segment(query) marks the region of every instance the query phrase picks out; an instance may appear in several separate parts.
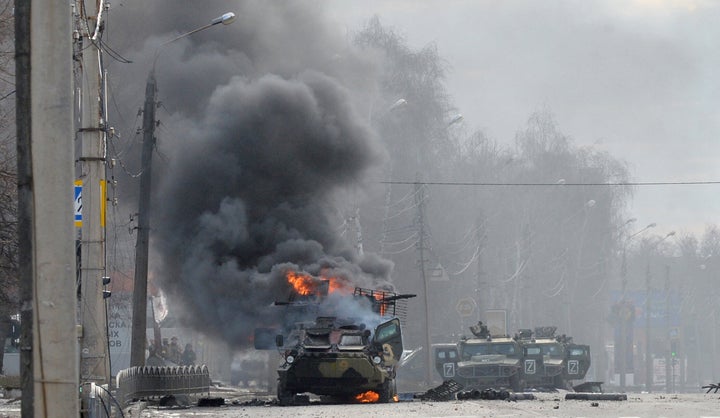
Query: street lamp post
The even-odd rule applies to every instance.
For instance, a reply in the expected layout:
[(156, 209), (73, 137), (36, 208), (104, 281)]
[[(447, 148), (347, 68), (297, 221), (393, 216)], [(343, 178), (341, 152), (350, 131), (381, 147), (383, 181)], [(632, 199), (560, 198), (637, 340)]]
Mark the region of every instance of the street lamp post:
[[(418, 241), (417, 246), (419, 254), (419, 261), (420, 274), (423, 287), (424, 298), (423, 302), (424, 306), (425, 322), (425, 349), (426, 347), (425, 360), (426, 365), (425, 376), (426, 384), (431, 385), (433, 373), (433, 361), (432, 344), (430, 306), (429, 288), (425, 264), (428, 260), (425, 257), (425, 242), (426, 238), (425, 217), (425, 186), (421, 181), (421, 150), (418, 146), (417, 155), (418, 170), (416, 174), (415, 192), (417, 209)], [(462, 120), (464, 116), (457, 114), (452, 117), (445, 125), (446, 129)]]
[[(618, 362), (618, 369), (620, 377), (620, 389), (622, 393), (626, 390), (627, 359), (626, 357), (627, 346), (626, 348), (627, 340), (626, 336), (627, 330), (627, 316), (625, 302), (627, 287), (627, 260), (626, 255), (627, 245), (631, 239), (648, 230), (655, 227), (657, 223), (652, 223), (627, 237), (623, 241), (621, 272), (621, 297), (620, 299), (621, 305), (620, 326), (620, 337), (617, 342), (619, 346), (618, 351), (619, 355), (616, 359)], [(632, 218), (623, 225), (626, 225), (636, 220), (636, 219)]]
[(157, 89), (155, 75), (155, 65), (163, 46), (203, 30), (219, 24), (227, 25), (235, 20), (235, 13), (226, 13), (214, 19), (210, 23), (178, 36), (160, 45), (155, 54), (153, 64), (147, 79), (143, 112), (143, 144), (141, 160), (142, 172), (140, 179), (140, 189), (136, 249), (134, 284), (130, 366), (143, 366), (145, 362), (146, 335), (147, 321), (147, 286), (149, 235), (150, 197), (151, 189), (152, 155), (156, 140), (154, 133)]
[(651, 284), (650, 261), (650, 252), (654, 250), (657, 246), (671, 236), (675, 235), (675, 231), (671, 231), (662, 238), (657, 241), (648, 248), (648, 251), (646, 265), (646, 292), (645, 315), (645, 331), (646, 335), (645, 348), (645, 371), (646, 389), (649, 393), (652, 391), (653, 379), (653, 363), (651, 345)]

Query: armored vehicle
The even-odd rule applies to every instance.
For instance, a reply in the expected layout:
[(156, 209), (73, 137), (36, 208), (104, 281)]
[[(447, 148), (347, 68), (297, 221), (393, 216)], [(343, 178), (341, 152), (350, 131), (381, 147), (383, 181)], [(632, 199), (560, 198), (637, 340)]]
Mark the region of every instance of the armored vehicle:
[(471, 328), (474, 338), (462, 337), (458, 343), (453, 345), (444, 344), (435, 346), (435, 358), (436, 368), (444, 379), (451, 379), (462, 385), (464, 390), (480, 390), (489, 388), (502, 389), (523, 390), (520, 370), (522, 357), (522, 348), (516, 340), (507, 336), (492, 336), (485, 325), (481, 323)]
[(282, 358), (278, 370), (277, 394), (280, 405), (292, 405), (298, 400), (297, 394), (310, 393), (342, 402), (389, 402), (395, 399), (397, 394), (395, 381), (398, 363), (403, 351), (400, 319), (396, 315), (396, 302), (415, 295), (398, 295), (392, 292), (356, 288), (351, 298), (369, 302), (371, 309), (362, 319), (357, 317), (319, 316), (315, 320), (298, 322), (287, 335), (277, 335), (276, 344), (281, 351)]
[[(562, 377), (566, 386), (573, 384), (572, 380), (579, 380), (584, 379), (591, 365), (591, 357), (589, 345), (574, 344), (571, 340), (564, 342), (566, 350), (566, 363), (563, 369)], [(602, 382), (591, 382), (598, 385)]]
[(562, 374), (566, 356), (565, 346), (559, 342), (554, 337), (554, 333), (543, 333), (536, 329), (535, 336), (531, 330), (521, 330), (519, 336), (519, 341), (522, 347), (523, 353), (523, 365), (521, 373), (522, 378), (526, 386), (539, 389), (544, 388), (549, 389), (566, 386), (563, 383)]
[(571, 380), (584, 378), (590, 365), (590, 359), (589, 346), (574, 344), (571, 337), (555, 335), (557, 327), (552, 326), (536, 327), (534, 332), (530, 330), (521, 330), (517, 338), (523, 350), (523, 366), (521, 376), (526, 386), (541, 389), (572, 389)]
[(571, 337), (555, 335), (556, 327), (539, 327), (534, 330), (522, 330), (513, 337), (491, 335), (487, 326), (481, 322), (470, 328), (474, 338), (463, 337), (456, 344), (436, 344), (434, 348), (436, 369), (446, 382), (451, 379), (463, 386), (463, 390), (502, 389), (511, 389), (517, 392), (527, 388), (544, 389), (572, 389), (572, 381), (584, 378), (590, 366), (590, 348), (586, 345), (574, 344)]
[(389, 402), (396, 396), (395, 382), (396, 368), (402, 349), (400, 323), (397, 317), (381, 324), (372, 332), (361, 324), (332, 317), (320, 317), (310, 324), (299, 324), (298, 328), (292, 332), (283, 354), (283, 359), (278, 371), (278, 399), (281, 405), (293, 404), (296, 393), (310, 393), (332, 397), (344, 402)]

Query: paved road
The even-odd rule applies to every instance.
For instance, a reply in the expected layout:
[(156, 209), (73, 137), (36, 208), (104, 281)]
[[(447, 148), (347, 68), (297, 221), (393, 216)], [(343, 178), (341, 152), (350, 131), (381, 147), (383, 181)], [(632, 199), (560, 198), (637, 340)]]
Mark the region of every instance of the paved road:
[(329, 405), (314, 404), (307, 406), (284, 407), (274, 406), (243, 406), (231, 405), (222, 407), (202, 408), (194, 407), (182, 410), (161, 409), (150, 406), (143, 410), (139, 416), (147, 418), (171, 417), (175, 418), (188, 417), (306, 417), (311, 418), (418, 417), (495, 417), (500, 418), (521, 417), (658, 417), (679, 418), (720, 417), (720, 394), (630, 394), (627, 401), (577, 401), (565, 400), (562, 393), (544, 393), (536, 395), (538, 399), (513, 402), (473, 400), (441, 402), (426, 402), (414, 401), (391, 404)]
[[(661, 417), (676, 418), (720, 418), (720, 394), (628, 394), (628, 401), (578, 401), (564, 400), (564, 393), (536, 393), (537, 399), (513, 402), (474, 400), (439, 402), (408, 401), (391, 404), (336, 405), (312, 404), (308, 406), (282, 407), (273, 405), (263, 406), (247, 406), (250, 395), (225, 398), (228, 405), (220, 407), (161, 408), (152, 405), (136, 404), (125, 410), (125, 416), (149, 418), (229, 417), (250, 418), (262, 417), (279, 418), (291, 417), (308, 418), (366, 418), (437, 417), (454, 418), (479, 417), (502, 418), (525, 417), (619, 417), (657, 418)], [(0, 418), (11, 418), (20, 417), (20, 402), (10, 402), (6, 399), (0, 399)]]

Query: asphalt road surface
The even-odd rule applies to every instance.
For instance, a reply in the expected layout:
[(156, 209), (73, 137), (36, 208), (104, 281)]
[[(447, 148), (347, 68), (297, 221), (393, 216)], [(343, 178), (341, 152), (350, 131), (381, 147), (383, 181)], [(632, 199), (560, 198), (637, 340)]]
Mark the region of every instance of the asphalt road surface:
[[(193, 401), (193, 406), (182, 408), (160, 407), (153, 403), (137, 402), (124, 410), (124, 416), (115, 411), (114, 417), (172, 418), (201, 417), (239, 418), (274, 417), (280, 418), (289, 417), (311, 418), (442, 417), (450, 418), (481, 417), (509, 418), (514, 417), (636, 417), (701, 418), (720, 417), (720, 393), (666, 394), (628, 394), (627, 401), (591, 401), (565, 400), (564, 392), (552, 393), (538, 393), (535, 400), (524, 400), (513, 402), (497, 400), (473, 400), (438, 402), (430, 402), (414, 400), (388, 404), (364, 404), (340, 405), (313, 403), (306, 406), (281, 407), (273, 404), (273, 397), (263, 396), (257, 397), (252, 394), (224, 394), (226, 406), (212, 407), (198, 407)], [(11, 417), (20, 417), (20, 401), (0, 398), (0, 418)]]
[(628, 394), (628, 401), (587, 401), (565, 400), (564, 393), (536, 393), (536, 399), (512, 402), (504, 401), (470, 400), (441, 402), (405, 401), (389, 404), (370, 404), (336, 405), (313, 403), (307, 406), (282, 407), (274, 405), (249, 406), (252, 402), (236, 400), (234, 406), (229, 398), (228, 405), (220, 407), (193, 407), (186, 409), (165, 409), (150, 405), (146, 406), (137, 416), (148, 418), (169, 417), (177, 418), (188, 417), (306, 417), (310, 418), (417, 417), (448, 417), (452, 418), (473, 417), (654, 417), (683, 418), (716, 417), (720, 418), (720, 394)]

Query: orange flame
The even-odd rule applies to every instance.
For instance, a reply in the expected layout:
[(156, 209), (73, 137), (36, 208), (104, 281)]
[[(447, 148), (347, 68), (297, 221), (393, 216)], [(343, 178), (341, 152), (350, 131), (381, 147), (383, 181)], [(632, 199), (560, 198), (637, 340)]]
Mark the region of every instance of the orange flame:
[(286, 276), (288, 281), (292, 286), (296, 293), (300, 295), (309, 295), (316, 292), (318, 287), (316, 282), (311, 276), (297, 273), (293, 271), (287, 271)]
[(327, 293), (339, 292), (343, 294), (352, 294), (354, 289), (353, 285), (346, 278), (336, 277), (323, 277), (317, 278), (305, 273), (300, 273), (292, 271), (287, 271), (286, 276), (287, 280), (297, 294), (305, 296), (312, 295), (322, 296), (324, 292), (323, 288), (327, 282)]
[(392, 397), (393, 402), (399, 402), (399, 396), (397, 394), (393, 395), (393, 399)]
[(380, 396), (377, 392), (372, 391), (369, 391), (359, 394), (355, 397), (355, 400), (361, 403), (373, 403), (378, 401)]
[(386, 312), (387, 308), (387, 304), (383, 301), (383, 295), (379, 293), (376, 293), (374, 297), (375, 297), (376, 300), (380, 301), (379, 306), (379, 315), (384, 316)]

